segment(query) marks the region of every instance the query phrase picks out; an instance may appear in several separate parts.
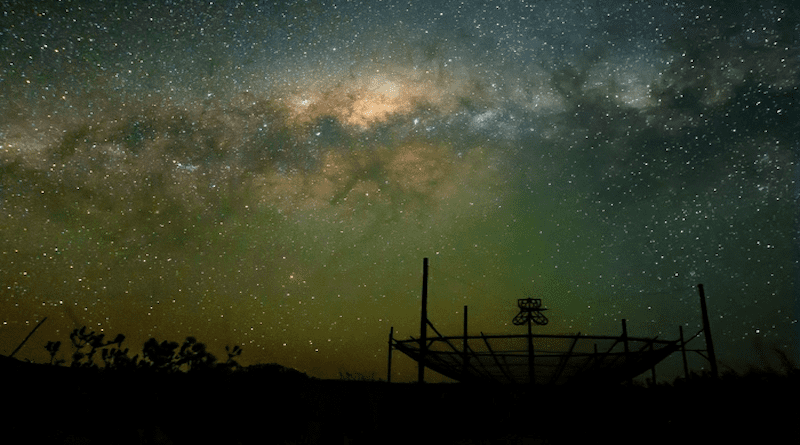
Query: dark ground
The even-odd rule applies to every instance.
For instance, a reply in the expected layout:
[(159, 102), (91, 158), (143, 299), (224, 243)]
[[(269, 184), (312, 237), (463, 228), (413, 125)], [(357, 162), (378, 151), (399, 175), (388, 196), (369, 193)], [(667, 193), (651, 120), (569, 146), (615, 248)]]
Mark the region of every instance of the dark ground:
[(615, 443), (704, 443), (785, 442), (796, 433), (800, 379), (798, 371), (725, 376), (717, 382), (707, 377), (649, 388), (639, 386), (595, 388), (536, 388), (505, 386), (471, 386), (459, 384), (416, 384), (363, 381), (317, 380), (275, 365), (228, 375), (213, 372), (175, 375), (105, 372), (28, 364), (3, 358), (4, 404), (10, 413), (3, 416), (7, 436), (22, 438), (22, 443), (129, 444), (261, 443), (266, 444), (565, 444), (594, 442), (611, 439)]

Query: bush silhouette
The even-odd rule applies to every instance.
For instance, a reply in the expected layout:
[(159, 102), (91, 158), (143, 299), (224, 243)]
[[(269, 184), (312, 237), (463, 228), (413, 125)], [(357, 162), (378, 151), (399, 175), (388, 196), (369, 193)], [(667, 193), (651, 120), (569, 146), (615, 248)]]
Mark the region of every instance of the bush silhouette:
[(61, 344), (60, 340), (55, 342), (49, 341), (45, 347), (50, 355), (50, 365), (59, 365), (65, 362), (63, 359), (55, 360), (55, 356), (59, 351)]
[[(223, 363), (218, 363), (216, 357), (208, 351), (205, 344), (189, 335), (182, 344), (166, 340), (159, 343), (154, 337), (144, 342), (141, 359), (138, 354), (131, 357), (128, 348), (122, 349), (122, 343), (125, 339), (124, 334), (119, 334), (112, 340), (105, 340), (105, 334), (90, 331), (85, 327), (73, 330), (70, 337), (74, 350), (70, 367), (112, 370), (146, 370), (165, 373), (207, 371), (216, 369), (230, 371), (242, 368), (234, 359), (243, 353), (239, 346), (226, 346), (227, 361)], [(50, 341), (45, 347), (50, 355), (50, 364), (61, 365), (66, 360), (55, 358), (61, 346), (61, 341), (54, 342)], [(96, 360), (98, 350), (102, 367)]]
[(144, 344), (143, 353), (142, 367), (153, 369), (158, 371), (175, 372), (182, 371), (187, 372), (202, 369), (210, 369), (214, 368), (216, 364), (216, 357), (207, 351), (205, 344), (197, 342), (196, 338), (189, 336), (180, 347), (177, 342), (163, 341), (159, 344), (155, 338), (151, 338)]
[[(93, 331), (87, 331), (86, 325), (79, 329), (75, 329), (69, 336), (75, 350), (72, 356), (72, 360), (71, 367), (82, 368), (98, 368), (98, 366), (94, 361), (94, 357), (98, 350), (102, 350), (101, 357), (108, 365), (108, 360), (114, 361), (114, 359), (121, 360), (120, 356), (123, 355), (127, 356), (127, 349), (121, 352), (121, 345), (125, 338), (122, 334), (117, 335), (114, 340), (109, 341), (105, 341), (105, 334), (98, 334)], [(49, 342), (46, 348), (51, 354), (51, 362), (60, 344), (58, 341), (56, 346), (53, 342)], [(106, 348), (112, 345), (118, 345), (114, 352), (110, 352)]]

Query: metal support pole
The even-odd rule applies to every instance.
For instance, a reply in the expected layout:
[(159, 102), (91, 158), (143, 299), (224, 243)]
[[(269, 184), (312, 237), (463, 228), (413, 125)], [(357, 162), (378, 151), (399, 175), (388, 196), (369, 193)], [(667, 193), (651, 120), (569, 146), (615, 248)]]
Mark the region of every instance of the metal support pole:
[(710, 362), (712, 375), (714, 378), (718, 378), (718, 371), (716, 358), (714, 350), (706, 303), (703, 285), (698, 283), (698, 289), (700, 297), (702, 317), (703, 321), (703, 331), (705, 336), (708, 355), (708, 358)]
[(418, 383), (424, 383), (424, 373), (425, 367), (424, 362), (426, 358), (427, 346), (427, 324), (428, 320), (427, 315), (427, 293), (428, 271), (428, 258), (424, 258), (423, 267), (422, 303), (420, 327), (420, 358), (418, 362)]
[(33, 329), (25, 338), (19, 345), (8, 357), (11, 358), (19, 351), (28, 340), (42, 324), (46, 321), (47, 317), (44, 317)]
[(463, 382), (467, 374), (468, 364), (469, 360), (468, 351), (468, 308), (465, 304), (464, 308), (463, 323), (463, 360), (462, 377), (461, 381)]
[(683, 366), (685, 379), (689, 378), (688, 366), (686, 354), (685, 344), (682, 326), (679, 326), (680, 339), (682, 356), (683, 362)]
[[(627, 366), (627, 362), (629, 354), (629, 348), (627, 328), (626, 319), (622, 319), (622, 335), (624, 347), (624, 355), (626, 364)], [(632, 377), (628, 379), (628, 383), (632, 385)]]
[(391, 383), (391, 368), (392, 362), (393, 340), (393, 325), (390, 329), (388, 355), (387, 378), (387, 383)]
[(536, 383), (534, 361), (535, 356), (532, 339), (532, 332), (531, 328), (532, 318), (528, 316), (528, 361), (529, 383), (533, 385)]
[(624, 347), (625, 357), (627, 358), (629, 351), (628, 337), (626, 319), (622, 319), (622, 335)]

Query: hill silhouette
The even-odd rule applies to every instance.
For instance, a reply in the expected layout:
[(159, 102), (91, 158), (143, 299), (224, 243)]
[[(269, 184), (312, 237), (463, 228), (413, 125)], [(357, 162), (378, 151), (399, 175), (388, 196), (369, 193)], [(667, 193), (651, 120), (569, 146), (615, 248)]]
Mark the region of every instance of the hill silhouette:
[[(322, 380), (274, 363), (232, 368), (216, 361), (187, 368), (147, 365), (106, 367), (86, 365), (86, 354), (75, 367), (28, 363), (0, 356), (7, 405), (14, 406), (7, 418), (7, 434), (49, 443), (123, 444), (256, 443), (292, 444), (385, 443), (485, 444), (574, 443), (611, 436), (617, 443), (657, 443), (729, 441), (777, 439), (790, 432), (799, 411), (790, 399), (800, 391), (800, 369), (754, 369), (744, 374), (724, 373), (718, 380), (705, 373), (650, 387), (638, 385), (615, 385), (577, 388), (558, 386), (387, 383), (345, 373), (340, 380)], [(202, 351), (195, 342), (185, 342), (184, 357), (172, 342), (148, 343), (162, 353), (162, 363), (176, 364), (187, 357), (186, 350)], [(108, 342), (97, 350), (121, 349), (120, 342)], [(150, 350), (144, 357), (155, 358)], [(104, 353), (95, 351), (95, 360)], [(106, 358), (118, 353), (106, 352)]]

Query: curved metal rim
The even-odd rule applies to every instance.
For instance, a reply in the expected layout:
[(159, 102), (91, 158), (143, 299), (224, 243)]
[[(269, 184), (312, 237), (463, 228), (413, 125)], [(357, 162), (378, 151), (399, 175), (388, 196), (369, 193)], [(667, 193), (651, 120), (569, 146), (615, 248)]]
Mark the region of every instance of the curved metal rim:
[[(555, 335), (541, 334), (531, 334), (530, 338), (572, 340), (572, 347), (564, 350), (548, 350), (536, 347), (534, 356), (537, 366), (536, 379), (543, 378), (552, 383), (574, 380), (585, 381), (622, 381), (642, 373), (677, 350), (678, 341), (660, 340), (656, 338), (570, 334)], [(527, 381), (527, 350), (493, 351), (488, 341), (495, 339), (510, 339), (527, 340), (529, 336), (525, 334), (511, 335), (495, 335), (467, 336), (466, 340), (480, 340), (487, 345), (487, 350), (476, 351), (468, 347), (467, 358), (468, 367), (464, 368), (464, 350), (457, 348), (454, 342), (465, 340), (465, 336), (435, 337), (427, 339), (428, 348), (435, 343), (445, 342), (449, 350), (427, 350), (424, 365), (439, 373), (459, 381), (478, 380), (505, 381), (518, 384), (522, 380)], [(419, 340), (412, 338), (408, 340), (393, 340), (392, 346), (418, 362), (423, 359)], [(607, 350), (591, 353), (573, 351), (579, 340), (589, 341), (597, 340), (614, 341)], [(613, 350), (627, 342), (627, 352)], [(523, 370), (521, 378), (513, 369)], [(525, 363), (509, 363), (521, 360)]]

